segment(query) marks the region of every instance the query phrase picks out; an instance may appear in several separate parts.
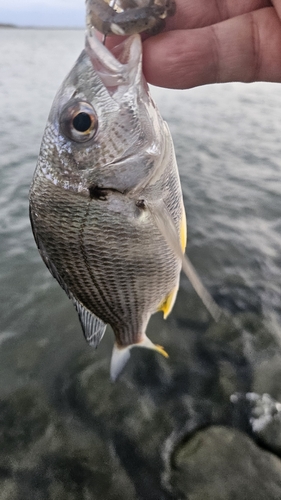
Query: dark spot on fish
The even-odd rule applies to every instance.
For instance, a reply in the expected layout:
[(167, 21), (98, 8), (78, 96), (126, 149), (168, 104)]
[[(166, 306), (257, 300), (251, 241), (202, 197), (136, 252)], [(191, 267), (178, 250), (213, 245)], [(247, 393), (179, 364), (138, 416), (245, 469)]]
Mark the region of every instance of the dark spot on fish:
[(138, 200), (136, 203), (136, 206), (141, 209), (145, 209), (146, 207), (145, 200), (141, 199), (142, 200)]
[(87, 189), (89, 189), (90, 198), (93, 199), (99, 200), (106, 201), (107, 199), (108, 190), (95, 185), (93, 186), (91, 186)]

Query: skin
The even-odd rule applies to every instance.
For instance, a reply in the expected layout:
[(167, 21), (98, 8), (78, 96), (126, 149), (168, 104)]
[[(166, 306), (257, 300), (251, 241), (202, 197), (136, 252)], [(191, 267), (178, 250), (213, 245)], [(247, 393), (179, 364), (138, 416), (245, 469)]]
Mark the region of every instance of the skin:
[(163, 32), (155, 36), (147, 38), (143, 43), (143, 66), (144, 74), (148, 82), (155, 85), (170, 88), (185, 89), (206, 84), (236, 81), (245, 82), (262, 81), (281, 82), (281, 0), (177, 0), (177, 10), (174, 16), (166, 20), (166, 26)]

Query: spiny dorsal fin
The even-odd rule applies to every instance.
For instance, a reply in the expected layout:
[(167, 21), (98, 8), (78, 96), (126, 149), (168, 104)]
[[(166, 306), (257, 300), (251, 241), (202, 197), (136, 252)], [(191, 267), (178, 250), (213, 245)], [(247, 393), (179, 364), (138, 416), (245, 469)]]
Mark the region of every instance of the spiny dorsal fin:
[(85, 337), (88, 343), (95, 348), (97, 348), (105, 332), (106, 328), (106, 324), (86, 308), (77, 300), (73, 296), (72, 298), (73, 302), (76, 308), (83, 331)]
[(182, 251), (178, 233), (177, 232), (175, 225), (167, 208), (164, 202), (160, 202), (155, 205), (150, 204), (146, 202), (146, 204), (159, 230), (172, 250), (182, 261), (182, 269), (188, 278), (196, 292), (216, 322), (218, 321), (223, 313), (204, 286), (189, 259)]

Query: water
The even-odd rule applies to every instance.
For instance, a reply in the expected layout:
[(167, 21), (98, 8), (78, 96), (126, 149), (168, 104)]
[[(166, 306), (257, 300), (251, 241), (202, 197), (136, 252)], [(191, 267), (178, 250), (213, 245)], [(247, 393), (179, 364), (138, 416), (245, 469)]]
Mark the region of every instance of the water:
[[(208, 86), (187, 91), (175, 91), (153, 88), (152, 93), (173, 135), (182, 184), (189, 229), (188, 254), (204, 283), (220, 305), (242, 321), (250, 313), (258, 325), (269, 332), (276, 344), (277, 354), (280, 341), (281, 307), (281, 97), (281, 85), (261, 83), (248, 85), (236, 84)], [(52, 397), (55, 381), (64, 376), (64, 368), (72, 360), (89, 353), (73, 306), (43, 264), (36, 248), (31, 231), (28, 216), (28, 192), (51, 102), (58, 87), (83, 47), (84, 31), (0, 30), (0, 82), (1, 116), (0, 139), (0, 256), (0, 398), (7, 398), (18, 388), (38, 387)], [(170, 336), (173, 325), (193, 326), (194, 339), (201, 335), (202, 323), (208, 318), (204, 307), (196, 298), (186, 278), (182, 277), (178, 301), (170, 319), (165, 324), (159, 314), (153, 318), (147, 334), (154, 340), (170, 348), (174, 354), (169, 361), (172, 372), (176, 374), (183, 353), (188, 351), (188, 338), (183, 334)], [(109, 331), (92, 357), (108, 370), (113, 338)]]

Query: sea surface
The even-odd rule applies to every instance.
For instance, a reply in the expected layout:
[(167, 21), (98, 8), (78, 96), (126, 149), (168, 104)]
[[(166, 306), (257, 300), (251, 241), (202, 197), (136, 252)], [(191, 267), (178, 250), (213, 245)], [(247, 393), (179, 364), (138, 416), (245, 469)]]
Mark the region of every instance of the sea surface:
[[(152, 88), (152, 94), (172, 133), (178, 162), (188, 222), (188, 254), (203, 282), (220, 306), (234, 317), (251, 314), (281, 345), (281, 85), (265, 83), (246, 84), (232, 83), (180, 91)], [(0, 34), (0, 181), (0, 398), (6, 398), (19, 388), (35, 386), (52, 396), (55, 382), (63, 373), (68, 361), (89, 352), (74, 307), (43, 264), (36, 247), (31, 230), (28, 215), (28, 193), (49, 111), (56, 91), (82, 49), (84, 41), (84, 31), (28, 30), (1, 29)], [(204, 307), (196, 297), (187, 279), (183, 275), (176, 307), (166, 323), (159, 314), (154, 317), (147, 333), (154, 341), (163, 345), (169, 342), (179, 354), (185, 348), (185, 336), (173, 334), (173, 326), (178, 318), (192, 327), (195, 335), (198, 322), (209, 317)], [(113, 339), (112, 332), (107, 332), (93, 358), (109, 367)], [(178, 369), (170, 355), (169, 363), (172, 371)]]

